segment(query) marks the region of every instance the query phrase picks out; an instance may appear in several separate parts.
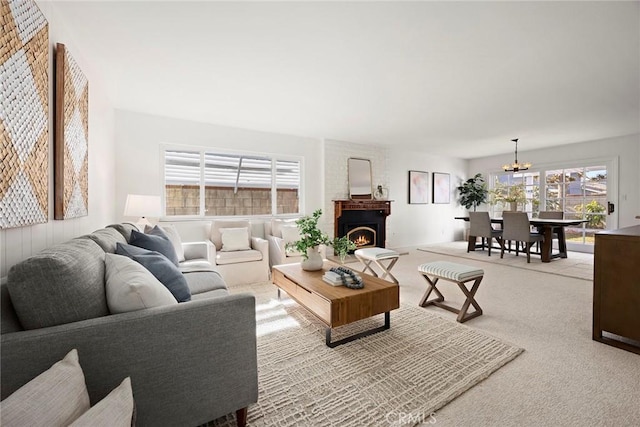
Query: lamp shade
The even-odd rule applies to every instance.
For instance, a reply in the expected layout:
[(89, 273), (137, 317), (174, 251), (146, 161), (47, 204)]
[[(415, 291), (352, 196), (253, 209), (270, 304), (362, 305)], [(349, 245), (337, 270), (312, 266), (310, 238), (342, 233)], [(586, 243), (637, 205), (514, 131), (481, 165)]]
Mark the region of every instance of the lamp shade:
[(160, 196), (140, 195), (128, 194), (124, 211), (124, 216), (133, 217), (151, 217), (156, 218), (162, 216), (161, 207), (161, 200)]

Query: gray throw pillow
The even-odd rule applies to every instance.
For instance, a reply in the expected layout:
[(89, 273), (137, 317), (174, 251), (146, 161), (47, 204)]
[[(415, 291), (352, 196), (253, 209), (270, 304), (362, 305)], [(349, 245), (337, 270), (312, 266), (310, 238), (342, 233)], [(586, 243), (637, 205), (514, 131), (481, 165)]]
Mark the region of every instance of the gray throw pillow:
[(152, 251), (158, 252), (170, 260), (175, 266), (179, 265), (178, 257), (174, 248), (173, 244), (165, 233), (161, 229), (156, 226), (153, 230), (154, 234), (146, 234), (133, 230), (131, 234), (131, 239), (129, 244)]
[(147, 234), (156, 235), (156, 229), (160, 228), (159, 229), (163, 231), (172, 243), (177, 256), (179, 262), (185, 261), (184, 250), (180, 236), (177, 230), (173, 225), (169, 224), (169, 225), (158, 226), (152, 227), (146, 224), (144, 231)]
[(127, 244), (117, 243), (116, 254), (123, 255), (128, 257), (138, 262), (148, 270), (171, 292), (178, 302), (185, 302), (191, 300), (191, 294), (186, 280), (180, 270), (164, 256), (157, 252), (151, 251)]

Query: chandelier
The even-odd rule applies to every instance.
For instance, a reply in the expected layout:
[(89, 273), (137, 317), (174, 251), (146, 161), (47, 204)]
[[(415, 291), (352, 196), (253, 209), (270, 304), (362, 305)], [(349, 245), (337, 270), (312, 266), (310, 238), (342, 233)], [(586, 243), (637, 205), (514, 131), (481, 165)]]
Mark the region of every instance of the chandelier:
[(517, 150), (518, 138), (510, 140), (515, 143), (515, 161), (511, 164), (506, 164), (502, 166), (503, 170), (506, 172), (517, 172), (523, 170), (527, 170), (533, 165), (529, 162), (525, 163), (519, 163), (518, 161), (517, 154)]

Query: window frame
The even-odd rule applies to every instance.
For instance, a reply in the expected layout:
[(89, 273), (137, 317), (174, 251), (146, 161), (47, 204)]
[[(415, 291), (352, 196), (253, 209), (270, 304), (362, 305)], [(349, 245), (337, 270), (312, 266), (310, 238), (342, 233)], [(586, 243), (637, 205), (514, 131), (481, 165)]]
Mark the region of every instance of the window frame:
[[(232, 150), (216, 147), (210, 147), (161, 143), (159, 152), (160, 166), (161, 186), (160, 190), (162, 207), (162, 215), (161, 219), (166, 221), (201, 220), (216, 218), (227, 218), (231, 219), (238, 218), (269, 218), (276, 217), (283, 218), (299, 216), (303, 214), (304, 198), (304, 157), (300, 156), (284, 154), (238, 150)], [(271, 159), (271, 213), (255, 215), (207, 215), (206, 211), (205, 188), (205, 156), (206, 152), (216, 154), (238, 156), (264, 157)], [(166, 215), (166, 190), (165, 159), (166, 151), (177, 151), (198, 152), (200, 156), (199, 208), (199, 214), (191, 215)], [(298, 213), (277, 214), (277, 192), (276, 167), (278, 161), (290, 161), (299, 163)]]

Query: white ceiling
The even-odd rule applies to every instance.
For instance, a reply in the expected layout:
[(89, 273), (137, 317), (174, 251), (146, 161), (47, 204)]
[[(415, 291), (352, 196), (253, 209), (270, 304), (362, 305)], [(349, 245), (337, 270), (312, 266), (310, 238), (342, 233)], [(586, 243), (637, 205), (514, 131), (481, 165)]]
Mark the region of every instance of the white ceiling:
[(640, 132), (640, 2), (229, 2), (55, 2), (56, 13), (71, 27), (72, 40), (99, 75), (117, 108), (245, 128), (296, 135), (393, 146), (465, 158), (471, 158), (513, 151), (512, 138), (520, 137), (519, 151)]

